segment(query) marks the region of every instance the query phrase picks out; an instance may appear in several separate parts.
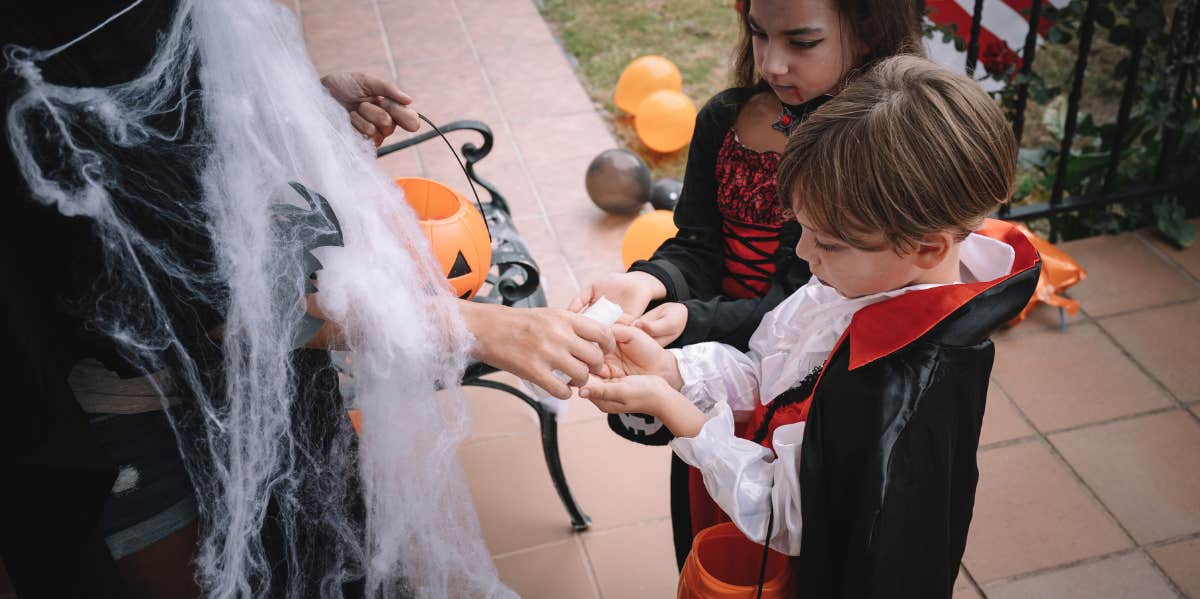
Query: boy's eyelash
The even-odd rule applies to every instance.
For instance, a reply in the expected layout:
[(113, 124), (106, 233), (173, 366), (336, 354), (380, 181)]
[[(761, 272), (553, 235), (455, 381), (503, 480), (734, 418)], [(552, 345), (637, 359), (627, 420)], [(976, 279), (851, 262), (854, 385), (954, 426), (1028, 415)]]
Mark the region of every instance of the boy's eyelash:
[(826, 251), (835, 251), (840, 250), (842, 246), (829, 245), (819, 242), (815, 242), (815, 246), (819, 249)]

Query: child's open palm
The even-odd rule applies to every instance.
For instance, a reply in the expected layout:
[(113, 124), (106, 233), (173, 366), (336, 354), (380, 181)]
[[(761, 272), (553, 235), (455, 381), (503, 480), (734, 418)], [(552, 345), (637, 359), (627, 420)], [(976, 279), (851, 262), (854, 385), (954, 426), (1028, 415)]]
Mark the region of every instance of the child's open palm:
[(580, 396), (591, 401), (604, 413), (645, 413), (657, 416), (668, 397), (679, 394), (660, 376), (643, 375), (639, 374), (610, 379), (591, 378), (585, 387), (580, 389)]
[(633, 327), (619, 324), (613, 326), (612, 331), (616, 346), (616, 351), (605, 354), (605, 366), (600, 374), (603, 378), (616, 379), (635, 375), (648, 374), (657, 375), (673, 382), (679, 378), (675, 357), (645, 332)]

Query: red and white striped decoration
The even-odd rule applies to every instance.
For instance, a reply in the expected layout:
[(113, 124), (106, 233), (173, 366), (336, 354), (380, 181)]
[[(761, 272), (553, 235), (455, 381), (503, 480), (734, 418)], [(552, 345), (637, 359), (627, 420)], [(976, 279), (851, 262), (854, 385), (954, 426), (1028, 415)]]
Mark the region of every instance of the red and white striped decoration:
[[(975, 72), (983, 87), (991, 91), (1001, 88), (1004, 83), (987, 78), (988, 71), (996, 70), (1001, 72), (1010, 64), (1020, 65), (1020, 57), (1029, 27), (1026, 14), (1033, 5), (1034, 0), (983, 0), (979, 48), (979, 58)], [(969, 42), (975, 0), (926, 0), (927, 18), (937, 25), (956, 24), (958, 36)], [(967, 55), (965, 50), (957, 50), (952, 42), (944, 43), (938, 34), (934, 38), (925, 40), (927, 54), (933, 61), (960, 72), (965, 70)], [(1038, 28), (1040, 46), (1053, 24), (1043, 12)], [(1068, 4), (1070, 0), (1048, 0), (1048, 4), (1060, 8)]]

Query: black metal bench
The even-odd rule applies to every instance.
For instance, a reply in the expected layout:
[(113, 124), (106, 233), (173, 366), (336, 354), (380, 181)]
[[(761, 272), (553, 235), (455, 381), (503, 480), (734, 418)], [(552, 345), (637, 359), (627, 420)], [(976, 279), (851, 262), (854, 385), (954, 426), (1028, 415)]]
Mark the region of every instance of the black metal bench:
[[(443, 132), (474, 131), (482, 137), (482, 145), (464, 143), (460, 149), (468, 177), (490, 196), (480, 204), (492, 235), (492, 267), (483, 286), (471, 301), (517, 307), (546, 307), (545, 296), (541, 288), (538, 269), (527, 246), (516, 230), (506, 201), (500, 192), (491, 184), (478, 176), (474, 166), (491, 152), (494, 140), (492, 130), (483, 122), (471, 120), (459, 120), (440, 127)], [(519, 389), (500, 381), (484, 378), (498, 370), (486, 364), (475, 362), (469, 365), (462, 380), (463, 385), (495, 389), (515, 396), (534, 409), (538, 417), (545, 459), (551, 478), (576, 531), (589, 528), (590, 519), (579, 507), (568, 486), (559, 457), (556, 414), (538, 401)], [(397, 143), (381, 147), (377, 151), (377, 158), (439, 137), (435, 131), (429, 131)]]

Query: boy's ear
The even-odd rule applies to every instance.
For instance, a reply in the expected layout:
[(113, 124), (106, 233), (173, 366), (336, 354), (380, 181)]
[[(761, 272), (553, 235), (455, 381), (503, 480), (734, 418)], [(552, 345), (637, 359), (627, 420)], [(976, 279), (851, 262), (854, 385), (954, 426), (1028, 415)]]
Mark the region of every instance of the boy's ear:
[(954, 235), (947, 231), (943, 231), (927, 235), (920, 241), (916, 250), (913, 255), (914, 265), (920, 268), (928, 270), (937, 267), (944, 261), (956, 242)]

